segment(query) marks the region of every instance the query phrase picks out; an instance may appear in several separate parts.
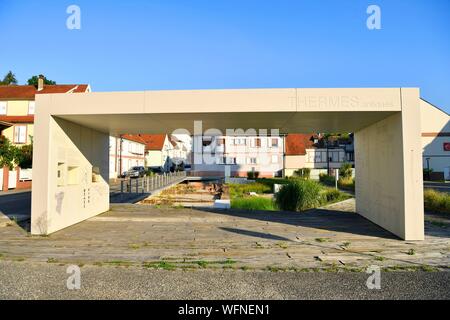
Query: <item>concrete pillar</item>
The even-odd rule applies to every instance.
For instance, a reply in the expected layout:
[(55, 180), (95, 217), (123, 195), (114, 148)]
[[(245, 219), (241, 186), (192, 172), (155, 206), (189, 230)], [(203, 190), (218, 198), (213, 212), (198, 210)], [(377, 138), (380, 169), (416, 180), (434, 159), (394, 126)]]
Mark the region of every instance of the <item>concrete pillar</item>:
[(424, 232), (423, 183), (421, 157), (422, 150), (420, 141), (421, 131), (419, 110), (419, 91), (415, 89), (402, 89), (401, 93), (402, 103), (402, 111), (392, 115), (355, 133), (356, 197), (356, 211), (363, 216), (401, 238), (407, 240), (424, 240)]
[(42, 112), (35, 123), (35, 139), (33, 161), (33, 180), (31, 234), (48, 234), (64, 228), (109, 210), (109, 186), (108, 182), (109, 170), (108, 152), (109, 148), (109, 135), (105, 134), (62, 119), (55, 118)]

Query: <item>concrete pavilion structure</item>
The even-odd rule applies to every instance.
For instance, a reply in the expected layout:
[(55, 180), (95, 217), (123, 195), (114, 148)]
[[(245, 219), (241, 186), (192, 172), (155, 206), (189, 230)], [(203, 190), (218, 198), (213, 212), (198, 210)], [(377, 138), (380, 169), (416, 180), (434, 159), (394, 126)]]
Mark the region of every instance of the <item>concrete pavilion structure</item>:
[[(356, 166), (356, 209), (359, 214), (405, 240), (422, 240), (424, 236), (424, 225), (421, 133), (419, 88), (375, 88), (371, 89), (277, 89), (166, 91), (92, 93), (72, 95), (41, 95), (37, 97), (32, 205), (32, 234), (48, 234), (109, 210), (108, 162), (108, 147), (109, 135), (172, 132), (176, 129), (184, 128), (195, 135), (214, 127), (225, 133), (227, 129), (279, 129), (282, 134), (297, 132), (355, 132)], [(202, 128), (194, 121), (202, 121)]]

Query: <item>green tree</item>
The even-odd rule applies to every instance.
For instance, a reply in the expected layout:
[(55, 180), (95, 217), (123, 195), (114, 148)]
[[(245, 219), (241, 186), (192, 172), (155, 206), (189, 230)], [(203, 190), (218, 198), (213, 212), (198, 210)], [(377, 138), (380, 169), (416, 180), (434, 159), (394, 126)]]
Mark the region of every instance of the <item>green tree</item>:
[(20, 168), (25, 169), (32, 168), (33, 148), (33, 144), (28, 144), (30, 145), (25, 145), (19, 148), (17, 148), (16, 159), (17, 163)]
[[(29, 79), (27, 81), (28, 85), (38, 86), (38, 82), (39, 76), (35, 76), (37, 75), (33, 76)], [(56, 82), (48, 79), (44, 77), (44, 84), (47, 85), (56, 85)]]
[(6, 166), (11, 170), (14, 168), (14, 164), (15, 164), (18, 158), (19, 149), (11, 144), (8, 138), (4, 137), (5, 136), (0, 136), (0, 167), (2, 168)]
[(17, 85), (18, 81), (17, 80), (14, 73), (11, 71), (9, 71), (4, 77), (2, 81), (0, 83), (2, 85)]

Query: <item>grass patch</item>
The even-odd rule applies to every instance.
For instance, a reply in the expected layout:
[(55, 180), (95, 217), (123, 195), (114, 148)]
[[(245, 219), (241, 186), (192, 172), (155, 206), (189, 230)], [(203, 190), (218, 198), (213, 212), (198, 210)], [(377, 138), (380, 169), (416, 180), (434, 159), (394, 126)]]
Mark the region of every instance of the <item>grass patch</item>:
[(118, 266), (123, 266), (127, 267), (133, 265), (133, 262), (129, 261), (117, 260), (110, 260), (112, 261), (107, 261), (99, 264), (101, 265), (105, 264), (103, 265)]
[(344, 242), (342, 245), (343, 247), (348, 248), (351, 244), (351, 242)]
[[(351, 177), (341, 177), (338, 181), (338, 188), (349, 191), (355, 191), (355, 180)], [(322, 184), (328, 186), (335, 186), (335, 177), (323, 173), (319, 175), (319, 179)]]
[(423, 265), (419, 266), (393, 266), (385, 267), (381, 270), (385, 272), (405, 271), (415, 272), (419, 271), (426, 272), (436, 272), (439, 270), (438, 269), (432, 266), (426, 265)]
[(376, 256), (373, 258), (377, 261), (384, 261), (387, 259), (384, 257), (380, 256)]
[(407, 252), (408, 255), (415, 255), (416, 254), (416, 250), (414, 249), (409, 249)]
[(170, 271), (176, 269), (176, 265), (173, 264), (165, 261), (160, 261), (158, 262), (146, 262), (142, 264), (143, 266), (143, 267), (151, 269), (159, 269), (168, 270)]
[(450, 194), (445, 193), (436, 191), (431, 189), (428, 189), (424, 191), (424, 206), (426, 211), (450, 214)]
[(255, 180), (257, 183), (262, 184), (268, 187), (270, 191), (271, 192), (272, 192), (274, 188), (274, 184), (280, 184), (282, 185), (287, 184), (293, 179), (277, 178), (263, 178)]
[(283, 249), (287, 249), (288, 247), (288, 245), (287, 244), (283, 242), (278, 242), (280, 243), (276, 243), (277, 246)]
[(127, 246), (131, 249), (135, 249), (134, 250), (140, 249), (141, 246), (139, 244), (131, 243), (133, 244), (130, 244)]
[(56, 263), (59, 261), (57, 259), (53, 258), (48, 258), (47, 261), (47, 263)]
[(255, 197), (248, 197), (244, 198), (235, 198), (231, 200), (231, 208), (235, 209), (254, 210), (259, 210), (272, 211), (277, 210), (273, 200), (271, 198)]
[(331, 239), (323, 238), (316, 238), (315, 241), (321, 243), (329, 242), (330, 240)]
[(237, 263), (237, 261), (233, 260), (229, 258), (223, 261), (219, 261), (218, 263), (220, 264), (227, 265), (232, 265)]
[(210, 263), (208, 261), (200, 260), (198, 261), (197, 261), (192, 262), (196, 264), (201, 268), (207, 268)]
[(322, 200), (324, 205), (335, 203), (350, 199), (351, 197), (350, 195), (342, 192), (333, 188), (326, 188), (322, 193)]
[(230, 196), (233, 200), (233, 198), (238, 198), (243, 197), (251, 192), (254, 192), (258, 194), (271, 193), (273, 189), (269, 186), (261, 183), (255, 182), (256, 183), (242, 184), (228, 184), (229, 188)]
[(431, 220), (428, 222), (430, 223), (434, 226), (440, 227), (443, 228), (447, 228), (449, 224), (446, 223), (441, 221)]

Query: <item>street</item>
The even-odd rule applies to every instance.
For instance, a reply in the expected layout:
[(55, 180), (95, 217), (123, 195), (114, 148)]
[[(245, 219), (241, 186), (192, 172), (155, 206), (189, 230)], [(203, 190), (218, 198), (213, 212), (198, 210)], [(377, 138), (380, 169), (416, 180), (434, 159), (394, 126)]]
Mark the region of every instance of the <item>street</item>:
[(316, 273), (225, 271), (176, 271), (154, 270), (139, 268), (82, 266), (81, 271), (81, 290), (68, 290), (66, 285), (67, 279), (70, 275), (66, 273), (67, 267), (56, 264), (19, 262), (0, 262), (0, 299), (204, 299), (450, 299), (450, 272), (386, 272), (381, 274), (381, 290), (368, 290), (366, 283), (369, 273)]
[(450, 193), (450, 183), (436, 182), (424, 182), (424, 188), (427, 189), (433, 189), (440, 192), (445, 192)]

